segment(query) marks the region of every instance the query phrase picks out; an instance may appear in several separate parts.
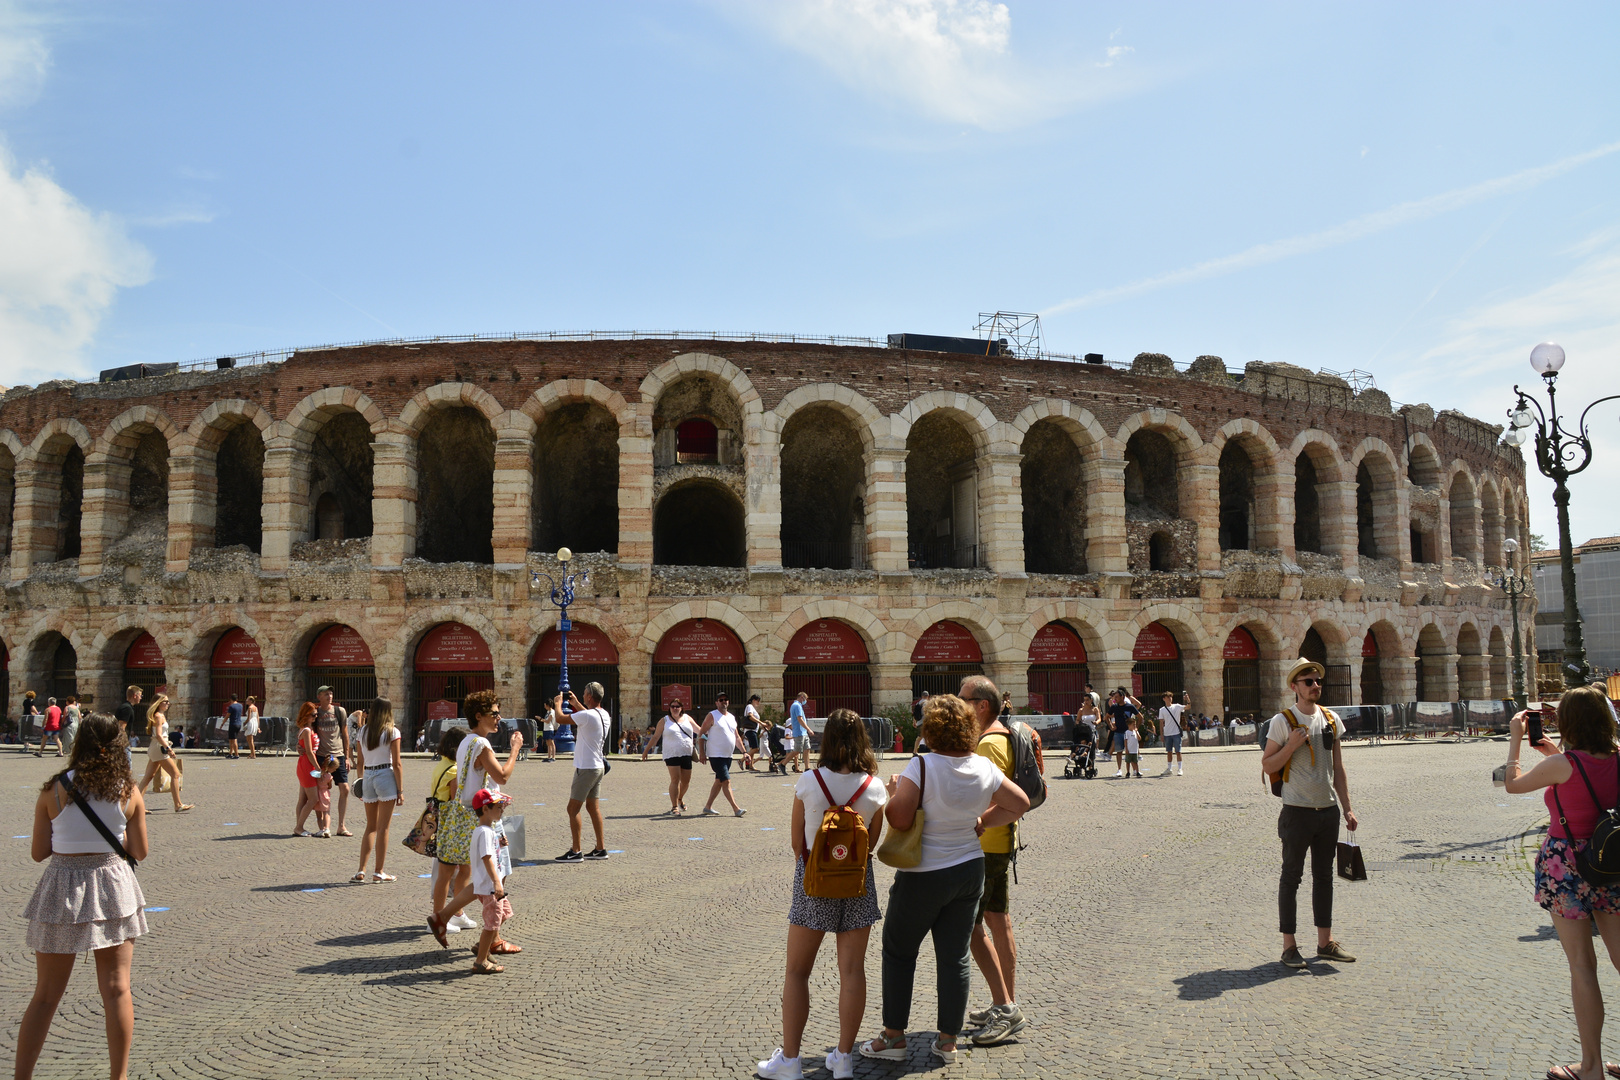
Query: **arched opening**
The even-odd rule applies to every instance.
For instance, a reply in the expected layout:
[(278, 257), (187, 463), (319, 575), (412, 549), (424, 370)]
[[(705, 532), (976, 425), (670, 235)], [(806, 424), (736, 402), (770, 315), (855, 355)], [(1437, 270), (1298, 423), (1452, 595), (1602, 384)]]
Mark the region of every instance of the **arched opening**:
[[(350, 626), (339, 624), (325, 628), (311, 643), (306, 653), (304, 677), (304, 700), (314, 702), (320, 686), (331, 686), (334, 702), (350, 712), (368, 708), (371, 700), (377, 696), (377, 682), (373, 654), (361, 635)], [(414, 747), (413, 743), (402, 748), (408, 750)], [(405, 719), (398, 716), (396, 724)]]
[(547, 413), (536, 434), (534, 446), (534, 489), (532, 534), (534, 549), (547, 552), (567, 547), (577, 552), (617, 553), (619, 542), (619, 423), (606, 409), (592, 402), (572, 402)]
[(781, 458), (781, 537), (783, 566), (795, 568), (860, 569), (866, 567), (864, 446), (855, 425), (841, 411), (826, 405), (813, 405), (798, 410), (790, 417), (783, 431)]
[(707, 419), (696, 418), (683, 421), (676, 427), (676, 463), (712, 463), (718, 461), (719, 432), (715, 424)]
[(1133, 694), (1156, 714), (1160, 694), (1167, 690), (1180, 697), (1185, 688), (1184, 670), (1179, 642), (1172, 631), (1161, 623), (1153, 621), (1139, 632), (1133, 648), (1133, 667), (1132, 674)]
[(1381, 549), (1376, 509), (1379, 499), (1374, 474), (1365, 458), (1358, 466), (1356, 476), (1356, 495), (1358, 554), (1363, 557), (1375, 559), (1381, 557)]
[(1256, 516), (1254, 465), (1249, 453), (1235, 440), (1228, 440), (1219, 458), (1219, 545), (1222, 550), (1250, 550), (1254, 547)]
[(417, 459), (418, 483), (416, 556), (432, 563), (465, 562), (487, 564), (493, 562), (493, 484), (495, 437), (488, 420), (476, 409), (465, 405), (435, 409), (419, 435)]
[(1125, 454), (1125, 498), (1128, 518), (1147, 520), (1162, 518), (1173, 519), (1179, 517), (1179, 500), (1175, 448), (1168, 438), (1160, 432), (1143, 429), (1132, 434), (1128, 439)]
[(1483, 700), (1490, 696), (1488, 662), (1478, 628), (1471, 623), (1465, 623), (1459, 630), (1457, 646), (1457, 683), (1459, 700)]
[(1415, 443), (1409, 449), (1407, 474), (1412, 487), (1409, 509), (1408, 529), (1412, 563), (1438, 564), (1440, 554), (1438, 541), (1440, 468), (1438, 457), (1433, 448), (1423, 443)]
[(936, 411), (923, 416), (912, 427), (907, 440), (906, 478), (909, 562), (913, 569), (972, 568), (980, 566), (977, 465), (974, 439), (965, 424), (950, 412)]
[(241, 545), (258, 554), (262, 545), (262, 525), (264, 442), (258, 427), (253, 423), (245, 421), (235, 425), (223, 438), (216, 453), (217, 493), (216, 497), (215, 546), (221, 548)]
[(654, 510), (653, 534), (653, 561), (655, 565), (679, 566), (742, 567), (746, 565), (745, 510), (735, 493), (718, 483), (706, 481), (692, 481), (672, 487), (659, 500)]
[(1494, 484), (1486, 483), (1481, 487), (1481, 519), (1483, 538), (1482, 558), (1486, 566), (1504, 566), (1503, 540), (1504, 536), (1501, 506)]
[[(259, 646), (254, 638), (241, 628), (231, 628), (221, 635), (212, 652), (210, 667), (209, 717), (223, 717), (233, 694), (245, 705), (247, 697), (252, 696), (262, 705), (265, 699), (265, 684), (264, 663)], [(200, 725), (187, 725), (194, 728)]]
[(1308, 630), (1300, 647), (1299, 657), (1322, 665), (1325, 673), (1322, 690), (1321, 703), (1331, 706), (1351, 704), (1353, 700), (1352, 689), (1350, 685), (1350, 668), (1348, 663), (1331, 663), (1329, 647), (1322, 633), (1313, 626)]
[(1444, 659), (1449, 652), (1440, 630), (1432, 623), (1423, 627), (1419, 635), (1416, 662), (1418, 701), (1451, 701), (1445, 680)]
[(1475, 519), (1476, 506), (1474, 488), (1471, 480), (1465, 474), (1459, 473), (1454, 476), (1449, 494), (1449, 530), (1452, 558), (1479, 562), (1481, 547)]
[(130, 456), (130, 469), (128, 485), (128, 514), (117, 539), (133, 535), (160, 540), (167, 538), (170, 469), (168, 441), (162, 434), (155, 430), (147, 430), (136, 443)]
[(167, 682), (165, 657), (158, 643), (149, 632), (142, 631), (129, 646), (124, 655), (122, 678), (118, 700), (122, 700), (125, 689), (131, 685), (141, 688), (144, 702), (150, 703), (161, 689), (166, 691)]
[(1412, 445), (1409, 453), (1408, 466), (1408, 479), (1414, 485), (1427, 488), (1438, 488), (1441, 479), (1439, 458), (1435, 450), (1427, 444), (1419, 442)]
[(801, 692), (808, 694), (807, 716), (824, 717), (836, 708), (850, 708), (863, 717), (872, 715), (871, 682), (868, 649), (859, 632), (840, 620), (820, 619), (806, 624), (795, 633), (784, 654), (784, 698), (790, 702)]
[(12, 528), (15, 514), (16, 463), (15, 457), (9, 448), (0, 443), (0, 558), (10, 557), (11, 551)]
[(746, 655), (741, 641), (730, 628), (713, 619), (691, 619), (674, 625), (660, 639), (653, 656), (649, 717), (656, 723), (669, 701), (678, 696), (688, 710), (700, 716), (712, 709), (716, 695), (723, 692), (730, 696), (734, 714), (739, 711), (747, 695)]
[(934, 623), (919, 638), (912, 652), (912, 699), (917, 699), (923, 694), (958, 694), (963, 677), (984, 674), (981, 648), (972, 631), (960, 623), (947, 620)]
[(1375, 633), (1370, 628), (1364, 637), (1361, 650), (1362, 662), (1360, 703), (1370, 705), (1385, 704), (1384, 684), (1382, 676), (1380, 651)]
[(75, 648), (65, 636), (53, 631), (43, 635), (35, 645), (35, 656), (40, 659), (44, 675), (44, 686), (36, 701), (42, 715), (48, 699), (54, 697), (60, 703), (69, 695), (77, 696), (77, 656)]
[(315, 508), (312, 538), (322, 540), (349, 539), (372, 536), (373, 530), (372, 508), (374, 461), (369, 422), (359, 413), (346, 411), (332, 416), (317, 430), (310, 443), (308, 470), (308, 498)]
[[(601, 683), (604, 689), (603, 707), (616, 719), (621, 715), (619, 654), (607, 633), (592, 624), (574, 622), (567, 636), (567, 647), (570, 690), (583, 699), (583, 687), (592, 680)], [(560, 685), (563, 636), (558, 628), (552, 628), (542, 635), (531, 655), (528, 685), (528, 716), (543, 717)]]
[(1040, 628), (1032, 639), (1028, 652), (1028, 703), (1036, 713), (1079, 715), (1082, 701), (1086, 700), (1085, 685), (1090, 679), (1088, 657), (1082, 641), (1074, 629), (1065, 623), (1053, 621)]
[(479, 633), (459, 622), (446, 622), (435, 625), (425, 634), (416, 648), (413, 664), (414, 715), (411, 729), (405, 733), (406, 745), (413, 747), (417, 733), (426, 729), (431, 739), (438, 730), (437, 723), (465, 716), (463, 706), (466, 696), (475, 691), (494, 688), (493, 662), (487, 643)]
[(81, 536), (83, 492), (84, 455), (77, 443), (69, 442), (61, 456), (55, 558), (59, 560), (77, 559), (81, 552)]
[(1294, 544), (1296, 552), (1323, 553), (1320, 513), (1319, 476), (1315, 463), (1308, 452), (1301, 452), (1295, 462), (1294, 507), (1295, 511), (1294, 534)]
[(1224, 715), (1228, 717), (1235, 715), (1257, 717), (1262, 710), (1260, 679), (1260, 652), (1257, 640), (1250, 631), (1240, 626), (1230, 633), (1223, 647), (1223, 699)]
[(1032, 573), (1077, 575), (1086, 573), (1085, 506), (1082, 456), (1073, 436), (1056, 421), (1048, 418), (1031, 426), (1024, 440), (1020, 471), (1023, 508), (1022, 514), (1026, 572)]
[(1149, 538), (1149, 570), (1153, 572), (1166, 572), (1174, 570), (1173, 539), (1168, 532), (1156, 531)]
[(1504, 700), (1513, 696), (1510, 673), (1511, 661), (1510, 652), (1506, 636), (1500, 626), (1492, 627), (1489, 639), (1491, 699)]

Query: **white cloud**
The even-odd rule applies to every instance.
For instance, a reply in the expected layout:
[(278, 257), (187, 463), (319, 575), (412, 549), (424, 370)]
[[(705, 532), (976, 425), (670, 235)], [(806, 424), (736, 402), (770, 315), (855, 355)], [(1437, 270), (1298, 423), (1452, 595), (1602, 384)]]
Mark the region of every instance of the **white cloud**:
[(1195, 282), (1351, 242), (1402, 225), (1413, 223), (1510, 193), (1523, 191), (1595, 160), (1620, 151), (1619, 141), (1545, 165), (1370, 213), (1322, 231), (1257, 245), (1241, 252), (1119, 286), (1098, 290), (1052, 305), (1040, 313), (1048, 316), (1132, 298), (1170, 286)]
[(49, 66), (49, 50), (39, 27), (39, 20), (26, 14), (13, 3), (0, 0), (0, 107), (22, 104), (32, 100), (42, 88)]
[(129, 238), (122, 223), (112, 215), (91, 211), (60, 186), (40, 167), (21, 168), (0, 148), (0, 258), (0, 384), (11, 385), (83, 373), (81, 353), (89, 345), (119, 289), (144, 284), (152, 275), (152, 257), (146, 249)]
[[(1612, 228), (1594, 233), (1565, 252), (1575, 263), (1559, 278), (1521, 295), (1496, 298), (1471, 308), (1445, 325), (1441, 339), (1408, 364), (1388, 388), (1396, 398), (1438, 401), (1500, 424), (1514, 400), (1514, 384), (1546, 400), (1544, 387), (1527, 362), (1530, 351), (1540, 341), (1557, 340), (1569, 356), (1558, 382), (1561, 411), (1572, 428), (1588, 403), (1620, 391), (1620, 231)], [(1620, 488), (1620, 400), (1598, 406), (1587, 418), (1594, 451), (1591, 466), (1570, 481), (1573, 541), (1578, 544), (1593, 537), (1620, 533), (1620, 507), (1610, 494)], [(1530, 447), (1525, 450), (1533, 529), (1555, 543), (1556, 531), (1551, 482), (1539, 476)]]
[[(934, 118), (989, 129), (1005, 129), (1042, 121), (1121, 92), (1126, 88), (1117, 76), (1104, 81), (1078, 64), (1063, 70), (1040, 70), (1013, 55), (1012, 20), (1008, 5), (981, 0), (778, 0), (758, 6), (720, 0), (722, 8), (745, 20), (760, 23), (783, 44), (817, 59), (848, 85), (873, 95), (902, 101)], [(1100, 67), (1109, 67), (1132, 51), (1131, 46), (1110, 46)]]

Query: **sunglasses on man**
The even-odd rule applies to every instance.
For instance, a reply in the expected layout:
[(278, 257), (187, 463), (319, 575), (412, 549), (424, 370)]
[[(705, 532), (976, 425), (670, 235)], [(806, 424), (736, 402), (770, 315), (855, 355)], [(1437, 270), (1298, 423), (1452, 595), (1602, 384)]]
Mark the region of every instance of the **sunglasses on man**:
[(1314, 677), (1303, 677), (1295, 681), (1297, 681), (1308, 686), (1318, 686), (1322, 685), (1322, 680)]

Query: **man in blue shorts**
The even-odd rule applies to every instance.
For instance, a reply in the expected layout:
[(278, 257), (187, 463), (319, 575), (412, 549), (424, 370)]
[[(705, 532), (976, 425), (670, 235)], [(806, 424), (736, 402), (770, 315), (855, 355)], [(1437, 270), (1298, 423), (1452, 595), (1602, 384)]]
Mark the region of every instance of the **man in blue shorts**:
[(790, 736), (794, 741), (794, 749), (789, 756), (795, 760), (794, 772), (800, 772), (800, 762), (805, 772), (810, 769), (810, 733), (806, 722), (805, 705), (808, 700), (808, 693), (801, 691), (790, 705), (788, 727)]
[(1140, 714), (1140, 702), (1132, 697), (1121, 687), (1110, 693), (1109, 703), (1107, 711), (1111, 719), (1113, 732), (1113, 752), (1116, 762), (1116, 779), (1124, 776), (1123, 768), (1126, 745), (1126, 735), (1131, 721)]
[(1166, 753), (1166, 767), (1161, 776), (1170, 776), (1173, 768), (1176, 775), (1183, 775), (1182, 754), (1183, 735), (1187, 725), (1183, 720), (1183, 715), (1190, 706), (1190, 700), (1184, 691), (1182, 703), (1175, 703), (1173, 691), (1162, 692), (1162, 705), (1158, 713), (1158, 727)]

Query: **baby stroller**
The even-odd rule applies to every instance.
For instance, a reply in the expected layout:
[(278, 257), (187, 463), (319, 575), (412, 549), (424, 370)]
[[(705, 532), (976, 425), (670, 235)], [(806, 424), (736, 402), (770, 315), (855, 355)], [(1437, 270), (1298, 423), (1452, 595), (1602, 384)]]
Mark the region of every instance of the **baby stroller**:
[(770, 767), (769, 772), (773, 774), (777, 773), (786, 774), (785, 759), (787, 755), (784, 740), (787, 734), (787, 729), (782, 725), (778, 724), (773, 726), (768, 730), (767, 741), (770, 754)]
[(1069, 779), (1076, 778), (1091, 779), (1097, 777), (1096, 758), (1096, 747), (1089, 727), (1080, 724), (1075, 731), (1075, 741), (1070, 754), (1065, 763), (1064, 778)]

